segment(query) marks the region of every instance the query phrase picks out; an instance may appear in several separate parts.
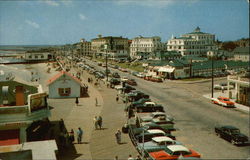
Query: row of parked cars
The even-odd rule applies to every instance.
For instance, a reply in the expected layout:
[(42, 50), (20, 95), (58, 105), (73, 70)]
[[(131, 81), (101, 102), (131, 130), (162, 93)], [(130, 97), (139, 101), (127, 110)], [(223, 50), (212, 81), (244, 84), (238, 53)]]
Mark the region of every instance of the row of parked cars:
[(172, 131), (175, 131), (174, 124), (174, 119), (171, 115), (167, 114), (162, 105), (151, 101), (150, 96), (140, 91), (132, 90), (132, 91), (124, 95), (124, 103), (127, 104), (124, 109), (127, 114), (128, 118), (128, 123), (123, 127), (122, 131), (125, 133), (129, 133), (132, 142), (142, 157), (151, 160), (179, 159), (181, 156), (186, 158), (188, 157), (192, 157), (192, 159), (200, 159), (200, 154), (195, 151), (184, 146), (181, 142), (177, 141), (175, 136), (172, 135)]

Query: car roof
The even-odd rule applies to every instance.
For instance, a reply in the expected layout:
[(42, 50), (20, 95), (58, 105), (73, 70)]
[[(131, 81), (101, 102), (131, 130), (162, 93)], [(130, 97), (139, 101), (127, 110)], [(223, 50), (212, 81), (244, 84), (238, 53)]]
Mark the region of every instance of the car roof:
[(155, 115), (167, 115), (163, 112), (153, 112), (150, 114)]
[(189, 149), (182, 145), (169, 145), (168, 148), (170, 150), (173, 152), (179, 151), (183, 151), (190, 152)]
[(159, 129), (150, 129), (146, 131), (149, 133), (161, 133), (165, 134), (165, 132)]
[(224, 125), (226, 126), (221, 126), (221, 127), (229, 129), (239, 129), (235, 127), (230, 125)]
[(145, 102), (145, 104), (151, 104), (155, 105), (155, 103), (153, 102)]
[(156, 137), (152, 138), (152, 140), (158, 143), (163, 141), (174, 142), (174, 140), (166, 136), (158, 136), (160, 137)]

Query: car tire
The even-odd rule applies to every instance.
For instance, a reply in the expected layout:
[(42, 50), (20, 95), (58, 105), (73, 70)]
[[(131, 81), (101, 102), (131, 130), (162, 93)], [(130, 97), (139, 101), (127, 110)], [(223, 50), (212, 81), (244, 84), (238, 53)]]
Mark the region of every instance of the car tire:
[(231, 142), (234, 146), (236, 144), (234, 140), (232, 139), (231, 138)]

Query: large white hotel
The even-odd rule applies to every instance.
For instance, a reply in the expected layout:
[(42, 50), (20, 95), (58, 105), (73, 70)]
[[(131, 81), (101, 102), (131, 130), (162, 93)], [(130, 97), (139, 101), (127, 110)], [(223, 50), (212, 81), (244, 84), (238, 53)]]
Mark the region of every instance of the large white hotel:
[(172, 36), (172, 37), (167, 43), (167, 50), (170, 51), (177, 51), (183, 55), (181, 56), (188, 55), (193, 55), (202, 56), (206, 56), (208, 51), (212, 51), (217, 49), (216, 45), (215, 44), (215, 36), (216, 35), (212, 34), (201, 32), (199, 27), (197, 27), (193, 32), (186, 34), (182, 35), (182, 36), (177, 38)]

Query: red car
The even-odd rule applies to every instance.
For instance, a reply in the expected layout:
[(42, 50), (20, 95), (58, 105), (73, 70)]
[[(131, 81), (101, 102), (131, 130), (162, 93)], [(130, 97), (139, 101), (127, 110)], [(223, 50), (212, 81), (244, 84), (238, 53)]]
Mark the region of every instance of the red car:
[(160, 77), (159, 77), (154, 76), (150, 78), (151, 81), (156, 82), (163, 82), (162, 78)]
[(176, 160), (181, 156), (186, 158), (187, 157), (192, 157), (199, 158), (201, 157), (200, 154), (193, 150), (189, 149), (188, 149), (182, 145), (170, 145), (164, 150), (155, 152), (151, 152), (149, 153), (150, 157), (151, 157), (156, 160)]
[(225, 107), (235, 107), (235, 103), (231, 101), (230, 100), (229, 98), (220, 96), (217, 98), (212, 98), (212, 102), (215, 104), (221, 105)]

